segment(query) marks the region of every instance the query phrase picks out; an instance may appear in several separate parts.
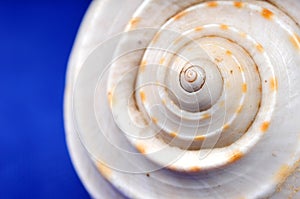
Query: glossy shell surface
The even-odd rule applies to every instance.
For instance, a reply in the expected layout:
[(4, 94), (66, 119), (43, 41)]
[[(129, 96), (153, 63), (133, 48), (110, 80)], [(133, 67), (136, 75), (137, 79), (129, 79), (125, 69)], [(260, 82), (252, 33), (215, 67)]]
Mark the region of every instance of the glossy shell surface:
[(300, 3), (295, 0), (281, 1), (251, 1), (149, 0), (145, 1), (137, 0), (103, 0), (92, 3), (83, 21), (69, 62), (65, 94), (65, 121), (67, 140), (72, 159), (78, 173), (91, 195), (97, 198), (300, 198), (300, 181), (299, 177), (300, 147), (300, 68), (300, 13)]

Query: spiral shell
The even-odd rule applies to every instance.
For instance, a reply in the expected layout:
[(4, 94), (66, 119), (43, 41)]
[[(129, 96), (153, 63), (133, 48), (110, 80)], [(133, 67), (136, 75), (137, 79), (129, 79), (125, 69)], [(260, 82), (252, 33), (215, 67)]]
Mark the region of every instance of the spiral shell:
[[(299, 162), (300, 150), (300, 103), (299, 99), (300, 87), (300, 31), (299, 27), (300, 15), (296, 12), (300, 5), (296, 0), (284, 1), (250, 1), (152, 0), (142, 1), (137, 0), (128, 2), (105, 1), (93, 3), (84, 22), (69, 64), (68, 79), (66, 90), (66, 124), (69, 140), (70, 151), (86, 185), (93, 196), (99, 198), (269, 198), (297, 197), (299, 184), (297, 168)], [(111, 27), (108, 20), (119, 8), (123, 8), (119, 22)], [(105, 28), (95, 27), (94, 22), (102, 22)]]

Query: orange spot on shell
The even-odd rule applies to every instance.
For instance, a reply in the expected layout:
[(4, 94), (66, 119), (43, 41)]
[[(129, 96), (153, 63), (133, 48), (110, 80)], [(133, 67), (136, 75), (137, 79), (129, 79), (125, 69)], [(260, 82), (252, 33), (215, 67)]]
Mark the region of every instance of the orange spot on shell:
[(300, 49), (300, 36), (296, 34), (292, 34), (294, 35), (290, 36), (290, 40), (294, 47), (298, 49), (299, 51)]
[(285, 164), (281, 166), (279, 170), (274, 176), (274, 180), (279, 183), (281, 183), (285, 181), (286, 179), (291, 173), (293, 169), (290, 166), (286, 164)]
[(212, 116), (208, 113), (206, 113), (202, 115), (201, 119), (207, 119), (211, 117)]
[(201, 135), (199, 135), (195, 137), (194, 140), (197, 141), (202, 141), (206, 139), (205, 136)]
[(219, 63), (220, 62), (224, 60), (221, 58), (217, 58), (219, 57), (215, 58), (215, 61)]
[(229, 28), (228, 25), (222, 24), (221, 23), (220, 28), (223, 30), (227, 30)]
[(269, 20), (272, 19), (273, 15), (274, 15), (273, 12), (272, 12), (269, 10), (265, 8), (263, 10), (262, 8), (261, 14), (263, 17)]
[(136, 18), (132, 18), (129, 23), (130, 24), (130, 28), (131, 30), (135, 28), (140, 21), (141, 19), (138, 17), (134, 17)]
[(247, 34), (243, 32), (241, 32), (240, 35), (244, 38), (248, 37), (247, 36)]
[(202, 31), (203, 29), (203, 27), (201, 26), (199, 26), (193, 29), (196, 31)]
[(112, 170), (104, 164), (100, 162), (97, 162), (96, 165), (99, 171), (106, 179), (110, 178), (110, 177), (112, 174)]
[(260, 87), (258, 89), (261, 94), (262, 91), (262, 86), (258, 86)]
[(166, 167), (168, 168), (167, 169), (174, 171), (178, 171), (178, 170), (175, 166), (171, 165)]
[(232, 55), (232, 52), (229, 50), (228, 51), (227, 49), (226, 54), (230, 56)]
[(174, 138), (175, 137), (177, 137), (177, 133), (176, 132), (172, 132), (171, 131), (170, 136)]
[(242, 158), (243, 157), (243, 153), (241, 151), (238, 151), (234, 152), (232, 156), (229, 158), (229, 162), (232, 163)]
[(268, 121), (264, 122), (263, 122), (260, 128), (262, 132), (266, 132), (268, 130), (270, 123), (271, 122), (266, 122)]
[(225, 124), (222, 128), (224, 129), (222, 130), (226, 130), (229, 129), (230, 125), (229, 124)]
[(271, 90), (276, 91), (277, 91), (278, 87), (278, 82), (276, 78), (274, 77), (275, 78), (271, 78), (270, 83)]
[(157, 124), (158, 121), (157, 118), (153, 117), (151, 118), (154, 124)]
[(145, 154), (146, 152), (145, 148), (142, 144), (138, 144), (137, 143), (136, 148), (140, 153)]
[(162, 103), (165, 105), (166, 104), (166, 100), (164, 99), (162, 99)]
[(243, 7), (243, 3), (241, 2), (234, 2), (234, 6), (238, 8), (242, 8)]
[(165, 59), (163, 56), (159, 61), (159, 64), (162, 65), (164, 63)]
[(194, 166), (192, 167), (187, 171), (191, 172), (196, 173), (194, 172), (198, 172), (202, 169), (201, 168), (197, 166)]
[(207, 6), (210, 7), (217, 7), (218, 5), (218, 3), (214, 1), (210, 1), (212, 2), (207, 2)]
[(221, 128), (224, 130), (225, 130), (229, 129), (230, 125), (227, 123)]
[(256, 47), (259, 52), (263, 52), (264, 50), (264, 49), (261, 44), (257, 44)]
[(238, 66), (239, 70), (242, 72), (244, 72), (244, 69), (240, 66)]
[(140, 91), (140, 97), (142, 102), (144, 103), (146, 99), (146, 95), (145, 95), (144, 91)]
[(241, 105), (237, 108), (236, 113), (238, 114), (242, 111), (243, 107), (243, 105)]
[(242, 92), (245, 93), (247, 92), (247, 84), (245, 82), (242, 86)]
[(183, 11), (174, 16), (174, 20), (178, 20), (187, 14), (187, 12), (185, 11)]
[(145, 68), (147, 64), (147, 62), (148, 61), (142, 60), (140, 64), (140, 71), (143, 72), (145, 71)]

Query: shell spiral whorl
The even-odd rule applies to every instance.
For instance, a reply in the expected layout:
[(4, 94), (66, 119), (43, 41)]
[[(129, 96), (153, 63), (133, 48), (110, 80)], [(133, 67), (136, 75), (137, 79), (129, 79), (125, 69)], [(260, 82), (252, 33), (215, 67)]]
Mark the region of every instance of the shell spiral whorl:
[[(125, 31), (99, 46), (86, 61), (77, 76), (73, 99), (74, 118), (79, 137), (93, 161), (97, 164), (102, 175), (125, 196), (135, 198), (157, 198), (157, 191), (160, 198), (255, 198), (270, 197), (276, 189), (295, 168), (300, 156), (300, 123), (296, 121), (300, 114), (300, 101), (296, 99), (300, 92), (300, 31), (297, 20), (277, 6), (266, 1), (229, 1), (171, 0), (165, 1), (149, 0), (143, 2), (136, 11), (126, 27)], [(112, 52), (109, 57), (101, 56), (106, 52)], [(283, 165), (287, 171), (282, 174)]]
[(190, 66), (186, 68), (181, 70), (179, 79), (180, 81), (181, 87), (186, 91), (192, 93), (190, 92), (195, 92), (200, 90), (205, 82), (206, 76), (205, 71), (199, 66)]

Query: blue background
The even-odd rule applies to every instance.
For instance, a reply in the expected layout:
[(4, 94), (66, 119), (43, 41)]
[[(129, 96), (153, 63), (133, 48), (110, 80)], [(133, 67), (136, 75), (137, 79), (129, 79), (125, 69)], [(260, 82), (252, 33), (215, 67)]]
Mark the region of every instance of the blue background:
[(82, 185), (72, 165), (66, 146), (63, 121), (63, 98), (66, 68), (69, 55), (78, 29), (83, 16), (90, 2), (89, 0), (39, 0), (31, 1), (0, 1), (0, 94), (0, 125), (1, 129), (0, 136), (0, 198), (89, 198), (88, 194)]

